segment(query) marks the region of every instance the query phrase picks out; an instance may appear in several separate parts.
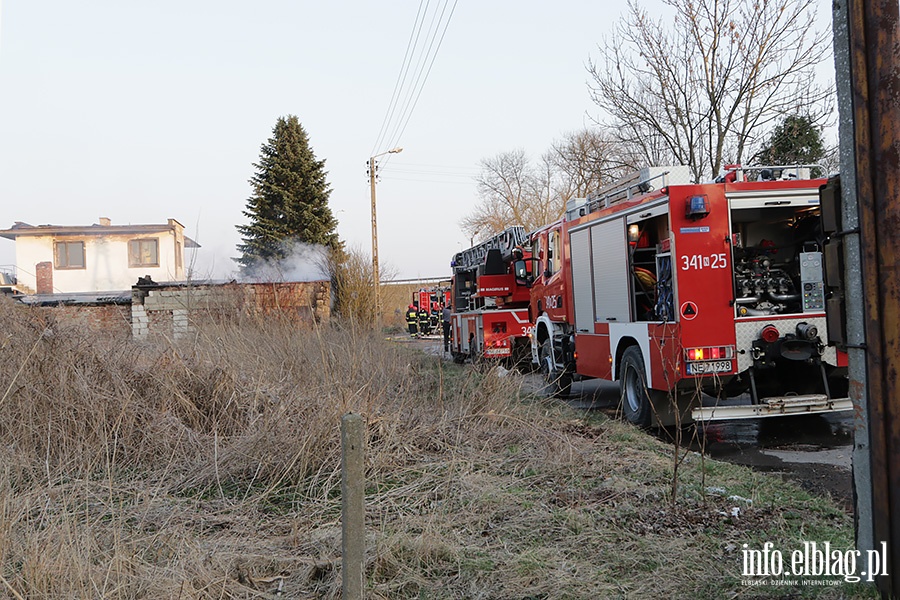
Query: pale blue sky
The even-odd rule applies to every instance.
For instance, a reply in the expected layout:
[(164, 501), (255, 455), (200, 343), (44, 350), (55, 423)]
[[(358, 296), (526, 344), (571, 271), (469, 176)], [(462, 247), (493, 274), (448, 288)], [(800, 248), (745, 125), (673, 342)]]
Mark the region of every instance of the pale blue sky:
[[(223, 277), (234, 271), (233, 256), (255, 162), (279, 115), (297, 114), (318, 157), (325, 159), (332, 190), (331, 201), (342, 239), (368, 253), (371, 245), (370, 205), (366, 166), (388, 106), (420, 3), (412, 1), (376, 2), (156, 0), (150, 3), (133, 0), (0, 0), (0, 229), (22, 220), (34, 224), (90, 224), (105, 215), (115, 224), (181, 221), (203, 248), (198, 251), (199, 274)], [(449, 275), (449, 259), (469, 240), (457, 223), (476, 203), (475, 175), (479, 160), (522, 147), (535, 159), (565, 132), (584, 127), (596, 113), (587, 91), (585, 63), (624, 8), (624, 2), (567, 0), (475, 2), (460, 0), (416, 109), (400, 141), (404, 153), (392, 157), (377, 187), (380, 261), (401, 278)], [(14, 263), (14, 242), (0, 239), (0, 265)]]

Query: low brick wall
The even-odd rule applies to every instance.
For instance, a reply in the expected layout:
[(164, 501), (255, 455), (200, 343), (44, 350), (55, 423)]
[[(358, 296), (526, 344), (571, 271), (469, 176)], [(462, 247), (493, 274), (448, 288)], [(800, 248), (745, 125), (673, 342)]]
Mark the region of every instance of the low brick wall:
[(152, 335), (170, 335), (177, 339), (190, 335), (195, 326), (205, 321), (215, 321), (247, 315), (273, 315), (295, 321), (299, 324), (327, 321), (330, 317), (330, 282), (326, 281), (307, 282), (198, 285), (147, 285), (135, 286), (132, 291), (131, 319), (134, 338), (144, 339)]
[(96, 334), (115, 337), (132, 335), (132, 313), (130, 304), (107, 304), (89, 305), (81, 304), (35, 307), (35, 309), (44, 313), (52, 320), (64, 326), (75, 326), (87, 329)]

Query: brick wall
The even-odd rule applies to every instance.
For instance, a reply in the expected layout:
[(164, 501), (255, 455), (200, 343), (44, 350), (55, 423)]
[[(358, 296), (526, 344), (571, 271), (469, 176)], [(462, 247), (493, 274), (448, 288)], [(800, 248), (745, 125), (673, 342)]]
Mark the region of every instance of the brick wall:
[(300, 324), (327, 321), (330, 317), (330, 285), (328, 281), (311, 282), (199, 285), (135, 286), (132, 292), (132, 330), (134, 337), (141, 339), (154, 335), (170, 335), (177, 339), (190, 335), (195, 326), (205, 321), (216, 321), (248, 314), (259, 316), (270, 315), (294, 320)]
[(79, 304), (71, 305), (45, 306), (36, 308), (51, 320), (66, 326), (76, 326), (85, 328), (99, 335), (122, 337), (132, 335), (132, 313), (130, 305), (114, 304), (90, 305)]

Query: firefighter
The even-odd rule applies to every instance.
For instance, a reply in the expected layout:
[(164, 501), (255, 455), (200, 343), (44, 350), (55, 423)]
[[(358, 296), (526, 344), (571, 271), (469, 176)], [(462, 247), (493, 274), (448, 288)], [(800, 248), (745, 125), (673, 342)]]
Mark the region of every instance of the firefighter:
[(424, 335), (428, 335), (430, 332), (430, 312), (426, 306), (420, 306), (417, 313), (418, 319), (418, 327), (420, 336)]
[(429, 328), (430, 331), (437, 331), (440, 323), (441, 312), (440, 314), (441, 306), (437, 303), (432, 301), (431, 306)]
[(448, 352), (449, 348), (451, 327), (451, 311), (450, 306), (444, 305), (441, 312), (442, 320), (443, 337), (444, 345), (444, 352)]
[(418, 332), (418, 325), (417, 327), (418, 319), (417, 310), (414, 304), (410, 304), (406, 312), (406, 320), (408, 327), (409, 333), (411, 337), (415, 337)]

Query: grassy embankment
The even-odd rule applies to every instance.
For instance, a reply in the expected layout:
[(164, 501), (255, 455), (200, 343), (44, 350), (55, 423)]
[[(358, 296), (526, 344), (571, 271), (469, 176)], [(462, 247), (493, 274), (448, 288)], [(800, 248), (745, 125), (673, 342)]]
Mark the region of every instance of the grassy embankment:
[(735, 466), (689, 457), (681, 467), (677, 498), (671, 503), (672, 448), (621, 422), (598, 420), (523, 393), (517, 376), (502, 377), (444, 363), (361, 332), (332, 326), (302, 333), (278, 323), (248, 322), (198, 332), (194, 340), (181, 344), (99, 340), (82, 331), (47, 324), (40, 314), (0, 301), (0, 408), (0, 598), (337, 598), (340, 594), (340, 491), (339, 418), (349, 410), (368, 417), (367, 584), (369, 598), (727, 598), (785, 597), (788, 592), (826, 598), (871, 597), (861, 583), (823, 590), (742, 587), (740, 579), (742, 543), (758, 549), (766, 540), (787, 551), (805, 540), (830, 541), (842, 550), (852, 545), (851, 519), (828, 501), (810, 496), (794, 485)]

